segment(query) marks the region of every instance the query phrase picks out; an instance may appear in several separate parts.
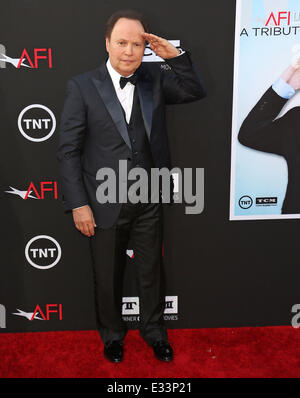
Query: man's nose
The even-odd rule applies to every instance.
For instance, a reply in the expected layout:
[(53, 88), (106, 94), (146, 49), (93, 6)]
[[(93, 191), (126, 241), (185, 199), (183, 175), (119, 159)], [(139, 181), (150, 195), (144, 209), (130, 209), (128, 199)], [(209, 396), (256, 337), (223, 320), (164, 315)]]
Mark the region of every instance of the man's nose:
[(128, 55), (132, 55), (133, 53), (133, 48), (132, 44), (128, 44), (126, 47), (126, 54)]

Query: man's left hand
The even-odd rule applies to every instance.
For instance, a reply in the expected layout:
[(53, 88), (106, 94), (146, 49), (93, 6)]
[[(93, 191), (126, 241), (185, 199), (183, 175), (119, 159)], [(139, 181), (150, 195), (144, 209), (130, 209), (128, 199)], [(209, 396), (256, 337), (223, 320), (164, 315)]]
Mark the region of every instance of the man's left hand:
[(174, 46), (165, 39), (150, 33), (143, 33), (145, 32), (141, 33), (144, 39), (149, 42), (151, 49), (160, 57), (164, 59), (172, 58), (175, 57), (180, 54), (180, 51)]

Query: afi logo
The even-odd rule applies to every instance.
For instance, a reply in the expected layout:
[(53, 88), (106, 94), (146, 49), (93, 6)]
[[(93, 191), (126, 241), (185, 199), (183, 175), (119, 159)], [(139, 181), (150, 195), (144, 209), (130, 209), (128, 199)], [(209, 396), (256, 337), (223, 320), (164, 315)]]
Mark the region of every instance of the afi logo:
[(43, 60), (42, 63), (47, 65), (50, 68), (52, 68), (52, 48), (35, 48), (29, 52), (24, 48), (18, 58), (12, 58), (6, 55), (6, 47), (0, 44), (0, 68), (5, 68), (7, 63), (12, 64), (15, 68), (26, 67), (28, 68), (39, 69), (41, 60)]
[[(61, 320), (62, 320), (62, 304), (46, 304), (46, 308), (45, 312), (42, 311), (39, 305), (37, 305), (30, 320), (32, 321), (35, 318), (36, 314), (40, 314), (44, 321), (45, 320), (49, 320), (50, 318), (50, 314), (56, 313), (55, 318)], [(53, 319), (53, 315), (51, 315), (52, 317)], [(53, 309), (50, 308), (52, 307)]]
[[(23, 199), (29, 199), (27, 198), (36, 199), (42, 199), (42, 201), (45, 197), (45, 192), (49, 191), (52, 193), (48, 194), (48, 198), (50, 195), (53, 196), (55, 200), (56, 199), (58, 198), (57, 193), (57, 181), (41, 181), (39, 186), (35, 186), (33, 182), (30, 182), (30, 184), (27, 190), (20, 190), (11, 186), (10, 185), (11, 190), (10, 191), (6, 191), (4, 192), (20, 196)], [(35, 195), (32, 195), (34, 191)]]
[(287, 21), (287, 25), (290, 25), (291, 17), (291, 12), (289, 11), (279, 11), (276, 16), (272, 11), (265, 25), (266, 26), (268, 26), (271, 21), (276, 25), (274, 26), (280, 26), (282, 21)]
[[(41, 199), (43, 200), (45, 198), (44, 195), (45, 192), (50, 191), (56, 200), (57, 198), (57, 182), (55, 181), (41, 181), (40, 184), (40, 195), (38, 192), (33, 182), (31, 182), (29, 186), (25, 196), (24, 199), (27, 199), (29, 194), (33, 191), (32, 190), (35, 192), (37, 199)], [(53, 183), (53, 187), (52, 185)]]

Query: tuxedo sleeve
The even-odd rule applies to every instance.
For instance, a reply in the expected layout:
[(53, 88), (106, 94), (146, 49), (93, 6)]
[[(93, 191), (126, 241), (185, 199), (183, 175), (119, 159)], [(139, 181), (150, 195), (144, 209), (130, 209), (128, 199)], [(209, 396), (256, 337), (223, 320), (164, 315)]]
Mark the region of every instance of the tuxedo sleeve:
[(86, 112), (84, 102), (81, 95), (79, 87), (75, 80), (71, 79), (67, 85), (67, 93), (61, 117), (59, 136), (59, 145), (57, 153), (57, 158), (59, 162), (63, 197), (63, 204), (66, 211), (88, 204), (88, 200), (82, 177), (81, 160), (81, 156), (86, 130)]
[(247, 116), (242, 124), (238, 135), (238, 139), (241, 144), (254, 149), (266, 152), (273, 153), (284, 156), (285, 150), (285, 146), (284, 142), (293, 126), (293, 110), (291, 110), (282, 117), (275, 120), (282, 108), (287, 101), (287, 99), (281, 97), (270, 87), (264, 94)]
[(162, 68), (161, 73), (162, 86), (166, 104), (176, 104), (196, 101), (206, 96), (206, 91), (204, 87), (202, 79), (199, 73), (193, 64), (190, 55), (188, 51), (185, 51), (182, 55), (172, 58), (166, 59), (165, 61), (169, 68)]

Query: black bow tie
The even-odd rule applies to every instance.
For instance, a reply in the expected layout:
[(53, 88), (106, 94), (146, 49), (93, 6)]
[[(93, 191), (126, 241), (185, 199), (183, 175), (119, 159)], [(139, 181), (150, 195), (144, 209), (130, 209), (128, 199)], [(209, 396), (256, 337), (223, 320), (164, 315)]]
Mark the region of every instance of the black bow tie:
[(138, 75), (136, 73), (131, 76), (129, 77), (120, 77), (120, 86), (122, 90), (128, 82), (133, 83), (131, 84), (136, 85), (138, 79)]

